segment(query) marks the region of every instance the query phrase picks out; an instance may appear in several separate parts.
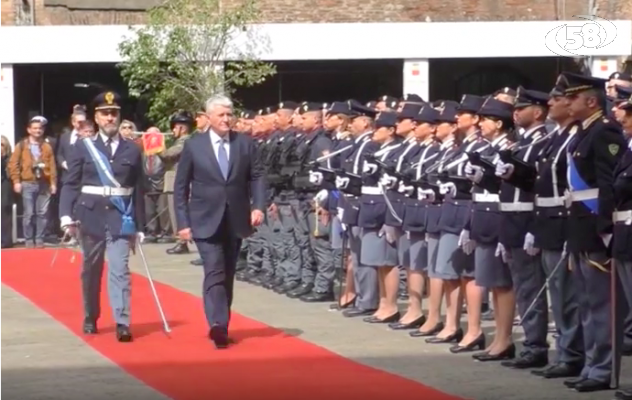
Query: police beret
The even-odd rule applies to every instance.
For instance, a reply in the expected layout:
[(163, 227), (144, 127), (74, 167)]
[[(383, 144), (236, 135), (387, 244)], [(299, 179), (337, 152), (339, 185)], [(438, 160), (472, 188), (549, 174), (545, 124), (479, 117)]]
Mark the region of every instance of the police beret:
[(504, 87), (494, 92), (493, 95), (494, 97), (503, 94), (508, 95), (513, 97), (516, 96), (516, 90), (513, 89), (509, 87)]
[(418, 103), (422, 104), (425, 103), (424, 101), (419, 95), (415, 94), (405, 94), (401, 99), (402, 102), (414, 103)]
[(388, 104), (393, 102), (398, 103), (398, 99), (395, 97), (387, 95), (384, 95), (379, 97), (378, 102), (384, 102)]
[(299, 114), (303, 114), (305, 113), (318, 111), (322, 111), (323, 107), (322, 108), (322, 103), (310, 102), (305, 102), (299, 106)]
[(485, 101), (485, 98), (475, 95), (468, 94), (464, 94), (462, 97), (458, 107), (458, 112), (469, 113), (476, 114), (481, 108), (481, 107)]
[(605, 91), (605, 84), (607, 80), (599, 78), (567, 72), (563, 72), (558, 78), (556, 84), (560, 84), (565, 86), (565, 90), (564, 92), (565, 96), (570, 96), (575, 95), (584, 91), (591, 90)]
[(489, 117), (503, 119), (513, 119), (513, 106), (509, 103), (492, 98), (488, 98), (481, 107), (477, 114), (484, 117)]
[(609, 80), (620, 80), (630, 82), (632, 82), (632, 75), (624, 72), (616, 72), (612, 74), (611, 74), (609, 78)]
[(348, 103), (352, 112), (353, 112), (353, 116), (365, 116), (371, 118), (375, 118), (378, 112), (373, 108), (364, 105), (356, 100), (348, 100), (347, 104)]
[(420, 109), (417, 115), (413, 119), (414, 121), (422, 123), (426, 123), (433, 124), (437, 123), (438, 117), (439, 119), (440, 112), (429, 106), (425, 106)]
[(398, 119), (414, 119), (414, 117), (418, 115), (423, 106), (418, 104), (404, 104), (403, 108), (402, 108), (401, 112), (398, 113)]
[(548, 107), (549, 94), (540, 91), (532, 90), (528, 90), (521, 86), (516, 90), (516, 97), (514, 103), (514, 108), (521, 108), (530, 106), (535, 105), (541, 106)]
[(256, 114), (254, 111), (250, 110), (243, 110), (240, 115), (240, 118), (249, 120), (250, 119), (255, 119), (253, 118), (257, 115)]
[(435, 108), (438, 113), (436, 120), (437, 123), (448, 123), (452, 124), (456, 123), (457, 115), (459, 108), (459, 103), (451, 101), (444, 101), (439, 107)]
[(350, 103), (344, 102), (333, 102), (327, 110), (328, 115), (329, 114), (342, 114), (351, 116), (353, 113), (349, 104)]
[(257, 115), (262, 116), (268, 115), (276, 113), (277, 109), (278, 109), (277, 106), (270, 106), (262, 109), (258, 110)]
[(394, 128), (397, 124), (397, 113), (393, 112), (386, 111), (384, 112), (380, 112), (377, 116), (375, 120), (375, 124), (376, 128), (380, 128), (384, 127), (389, 128)]
[(280, 110), (284, 109), (285, 110), (290, 110), (294, 111), (295, 110), (299, 107), (299, 103), (292, 101), (283, 101), (278, 104), (278, 109)]
[(370, 101), (368, 102), (367, 102), (365, 106), (372, 109), (375, 109), (377, 104), (377, 101)]
[(112, 91), (106, 91), (108, 92), (103, 92), (97, 95), (93, 100), (93, 108), (95, 111), (99, 110), (116, 109), (120, 109), (121, 99), (120, 95)]
[(617, 94), (615, 98), (612, 100), (616, 103), (618, 103), (622, 101), (628, 101), (628, 100), (632, 94), (632, 87), (628, 87), (619, 85), (615, 85), (616, 92)]

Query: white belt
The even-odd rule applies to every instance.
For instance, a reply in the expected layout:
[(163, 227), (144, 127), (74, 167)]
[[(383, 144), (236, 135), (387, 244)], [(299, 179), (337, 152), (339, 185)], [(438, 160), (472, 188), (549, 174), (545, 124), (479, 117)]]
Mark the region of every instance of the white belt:
[(632, 224), (632, 210), (628, 210), (626, 211), (617, 211), (613, 212), (613, 222), (615, 223), (619, 222), (623, 222), (627, 224), (628, 225)]
[(499, 198), (498, 194), (490, 194), (478, 193), (474, 193), (471, 199), (475, 202), (492, 202), (496, 203), (499, 202)]
[(513, 203), (500, 203), (500, 210), (504, 212), (522, 212), (533, 211), (534, 209), (534, 204), (529, 202), (515, 202)]
[(81, 189), (81, 193), (87, 194), (98, 195), (107, 197), (112, 196), (128, 196), (132, 195), (134, 188), (121, 187), (121, 188), (102, 186), (83, 186)]
[(536, 206), (544, 208), (554, 207), (565, 206), (565, 198), (563, 197), (536, 197), (535, 202)]
[(366, 186), (362, 186), (361, 190), (361, 194), (370, 195), (379, 195), (383, 194), (383, 189), (380, 187)]
[(591, 188), (593, 189), (589, 189), (583, 190), (570, 192), (570, 197), (573, 203), (574, 202), (579, 202), (589, 200), (597, 199), (599, 196), (599, 189), (597, 188)]

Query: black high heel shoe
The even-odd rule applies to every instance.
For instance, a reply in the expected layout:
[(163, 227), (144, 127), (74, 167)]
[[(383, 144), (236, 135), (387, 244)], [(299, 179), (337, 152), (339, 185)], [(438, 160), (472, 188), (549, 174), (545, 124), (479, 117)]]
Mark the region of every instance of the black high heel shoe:
[(372, 316), (364, 318), (363, 321), (367, 323), (378, 324), (388, 323), (392, 323), (398, 321), (400, 317), (400, 313), (396, 311), (396, 313), (390, 316), (383, 319), (379, 319), (378, 317)]
[(452, 334), (445, 338), (441, 338), (435, 337), (426, 339), (425, 342), (431, 344), (444, 344), (449, 343), (460, 342), (462, 339), (464, 334), (462, 329), (458, 328), (456, 332)]
[(440, 322), (431, 329), (427, 331), (421, 331), (417, 330), (409, 333), (410, 337), (425, 337), (434, 336), (436, 335), (444, 329), (444, 325), (443, 322)]
[(421, 327), (426, 321), (426, 317), (423, 315), (411, 322), (406, 324), (404, 324), (398, 321), (393, 323), (389, 324), (389, 328), (395, 330), (402, 330), (417, 329)]
[(501, 352), (497, 354), (491, 354), (487, 352), (477, 353), (471, 356), (476, 360), (482, 362), (495, 361), (499, 361), (511, 359), (515, 358), (516, 347), (513, 343)]
[(356, 298), (355, 296), (354, 298), (349, 301), (342, 304), (338, 303), (333, 303), (335, 304), (330, 305), (329, 309), (332, 311), (338, 311), (342, 310), (347, 309), (354, 305)]
[(484, 350), (486, 346), (486, 338), (483, 332), (476, 339), (468, 344), (463, 346), (458, 344), (453, 346), (449, 349), (451, 353), (455, 354), (467, 352), (471, 352), (477, 350)]

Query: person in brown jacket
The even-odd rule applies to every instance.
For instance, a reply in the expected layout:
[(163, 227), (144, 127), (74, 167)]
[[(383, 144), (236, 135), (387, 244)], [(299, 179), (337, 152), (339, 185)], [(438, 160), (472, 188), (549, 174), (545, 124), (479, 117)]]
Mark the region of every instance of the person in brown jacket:
[[(44, 247), (45, 229), (47, 225), (48, 213), (51, 196), (56, 193), (57, 173), (53, 147), (44, 138), (44, 131), (40, 119), (33, 117), (27, 127), (28, 136), (17, 144), (8, 164), (8, 171), (15, 192), (22, 195), (23, 209), (23, 231), (27, 247)], [(35, 215), (35, 230), (33, 225)]]

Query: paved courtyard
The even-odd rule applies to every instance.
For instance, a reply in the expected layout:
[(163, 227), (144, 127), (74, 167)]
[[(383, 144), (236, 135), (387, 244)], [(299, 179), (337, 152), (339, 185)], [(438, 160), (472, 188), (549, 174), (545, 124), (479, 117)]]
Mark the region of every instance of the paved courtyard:
[[(385, 326), (366, 324), (356, 319), (347, 319), (335, 312), (327, 311), (328, 304), (306, 304), (239, 281), (236, 285), (235, 311), (318, 345), (352, 360), (418, 381), (441, 390), (464, 398), (485, 400), (580, 399), (602, 400), (611, 399), (615, 393), (579, 394), (567, 389), (557, 380), (545, 380), (532, 376), (528, 371), (514, 371), (495, 364), (474, 362), (469, 354), (455, 355), (449, 353), (448, 346), (425, 344), (422, 339), (411, 339), (406, 333), (389, 331)], [(103, 398), (164, 399), (162, 395), (128, 375), (111, 362), (93, 350), (65, 328), (11, 289), (3, 285), (2, 292), (2, 395), (7, 399), (99, 399)], [(152, 245), (144, 246), (154, 279), (179, 289), (199, 296), (201, 289), (201, 269), (188, 264), (197, 255), (167, 256), (164, 252), (168, 245)], [(632, 358), (627, 358), (624, 362), (624, 376), (632, 385)], [(137, 255), (133, 260), (134, 272), (145, 273)], [(491, 323), (486, 323), (486, 332), (492, 332)]]

